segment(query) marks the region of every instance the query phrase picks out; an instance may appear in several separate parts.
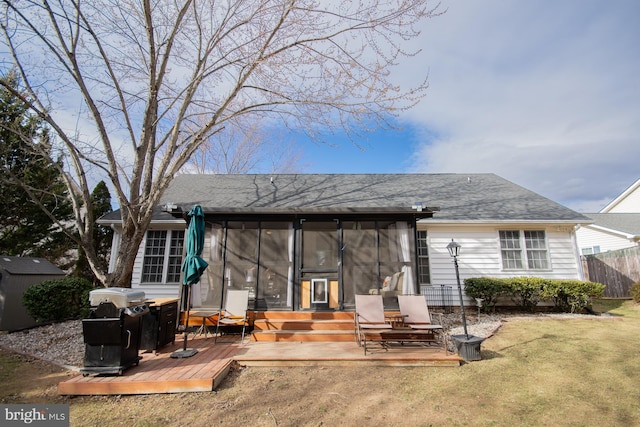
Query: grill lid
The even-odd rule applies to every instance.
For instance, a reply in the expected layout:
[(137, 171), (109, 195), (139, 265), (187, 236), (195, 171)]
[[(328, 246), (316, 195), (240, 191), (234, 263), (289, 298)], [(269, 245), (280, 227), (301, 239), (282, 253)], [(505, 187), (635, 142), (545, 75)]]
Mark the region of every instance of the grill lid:
[(90, 291), (89, 296), (90, 306), (98, 306), (100, 303), (109, 302), (113, 304), (118, 308), (123, 308), (130, 307), (134, 305), (142, 304), (145, 300), (145, 292), (128, 288), (123, 288), (113, 287), (111, 288), (98, 289)]

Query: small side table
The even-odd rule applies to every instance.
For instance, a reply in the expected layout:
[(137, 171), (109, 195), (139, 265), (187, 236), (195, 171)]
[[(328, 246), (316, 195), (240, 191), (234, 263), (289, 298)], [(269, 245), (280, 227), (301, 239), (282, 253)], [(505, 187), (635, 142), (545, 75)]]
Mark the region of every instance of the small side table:
[(195, 332), (195, 336), (198, 336), (204, 334), (206, 340), (208, 331), (207, 324), (207, 320), (216, 315), (220, 315), (220, 311), (199, 311), (190, 313), (190, 317), (196, 317), (201, 318), (201, 324), (197, 331)]
[(404, 324), (404, 319), (407, 315), (397, 314), (385, 314), (385, 320), (387, 321), (391, 324), (392, 328), (398, 328), (403, 326)]

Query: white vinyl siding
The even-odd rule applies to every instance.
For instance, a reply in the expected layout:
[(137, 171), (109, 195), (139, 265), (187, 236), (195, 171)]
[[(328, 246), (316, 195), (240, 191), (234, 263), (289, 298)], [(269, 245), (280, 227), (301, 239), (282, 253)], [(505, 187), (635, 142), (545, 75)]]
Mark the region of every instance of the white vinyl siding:
[[(549, 268), (544, 270), (515, 269), (511, 270), (504, 269), (502, 265), (501, 248), (498, 230), (502, 228), (499, 224), (485, 225), (428, 224), (418, 224), (419, 229), (428, 229), (429, 257), (431, 284), (435, 286), (444, 285), (452, 286), (455, 291), (456, 281), (454, 265), (446, 247), (450, 243), (452, 238), (462, 246), (458, 258), (460, 278), (463, 283), (465, 278), (476, 277), (513, 277), (523, 275), (528, 275), (547, 278), (570, 279), (581, 279), (581, 272), (578, 254), (570, 227), (550, 225), (544, 228), (546, 240), (547, 254), (549, 258)], [(457, 292), (453, 293), (454, 304), (457, 304)], [(471, 305), (476, 303), (469, 299)]]

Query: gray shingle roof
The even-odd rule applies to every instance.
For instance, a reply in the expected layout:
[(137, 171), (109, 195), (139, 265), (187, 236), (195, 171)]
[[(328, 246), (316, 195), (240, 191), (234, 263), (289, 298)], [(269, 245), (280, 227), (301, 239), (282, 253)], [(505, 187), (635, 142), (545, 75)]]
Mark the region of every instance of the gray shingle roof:
[(593, 219), (595, 225), (637, 236), (640, 236), (640, 213), (590, 213), (585, 215)]
[[(153, 223), (177, 223), (184, 224), (184, 220), (176, 217), (167, 212), (163, 211), (160, 206), (155, 208), (153, 214)], [(120, 209), (118, 209), (104, 215), (97, 220), (98, 224), (106, 225), (114, 223), (119, 223), (121, 219)]]
[(591, 222), (587, 217), (531, 191), (493, 174), (322, 174), (246, 175), (177, 175), (162, 199), (162, 203), (174, 203), (186, 210), (199, 203), (206, 213), (273, 213), (298, 212), (312, 213), (381, 211), (412, 212), (411, 206), (418, 202), (429, 208), (437, 207), (441, 210), (435, 213), (433, 220), (454, 221), (554, 221), (584, 223)]
[(0, 255), (0, 268), (1, 268), (14, 275), (59, 275), (63, 276), (65, 273), (49, 261), (43, 258), (24, 257)]

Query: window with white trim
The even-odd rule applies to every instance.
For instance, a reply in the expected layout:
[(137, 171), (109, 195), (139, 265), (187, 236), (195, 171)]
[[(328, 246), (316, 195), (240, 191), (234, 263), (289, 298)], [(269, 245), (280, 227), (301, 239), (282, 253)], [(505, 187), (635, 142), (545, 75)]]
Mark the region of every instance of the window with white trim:
[(503, 269), (510, 270), (518, 269), (541, 270), (549, 269), (549, 262), (545, 231), (541, 230), (500, 230), (499, 233)]
[(146, 239), (141, 282), (144, 283), (179, 283), (180, 279), (184, 245), (184, 230), (148, 230)]
[(585, 247), (581, 249), (582, 255), (591, 255), (601, 253), (600, 246), (594, 246), (592, 247)]
[(418, 258), (417, 257), (418, 274), (419, 284), (430, 284), (431, 280), (430, 280), (429, 257), (427, 234), (427, 230), (417, 230), (417, 240), (416, 242)]

